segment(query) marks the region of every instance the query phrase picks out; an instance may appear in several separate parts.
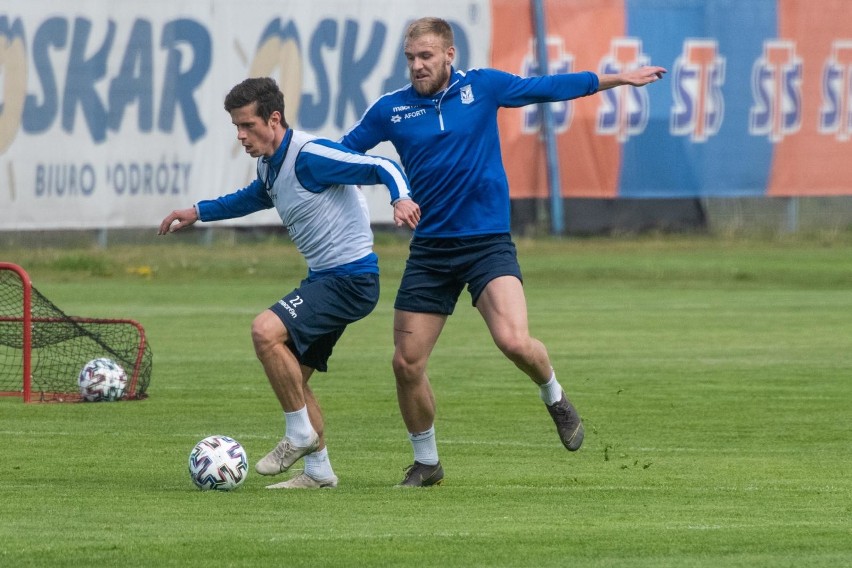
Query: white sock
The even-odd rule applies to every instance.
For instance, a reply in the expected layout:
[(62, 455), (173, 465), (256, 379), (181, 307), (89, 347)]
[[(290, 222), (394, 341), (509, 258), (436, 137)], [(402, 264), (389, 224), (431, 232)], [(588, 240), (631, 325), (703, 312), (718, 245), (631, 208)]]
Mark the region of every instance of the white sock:
[(286, 436), (291, 439), (296, 446), (307, 446), (316, 434), (311, 424), (306, 406), (299, 410), (294, 412), (284, 412), (286, 428)]
[(551, 406), (556, 403), (561, 399), (563, 390), (556, 378), (554, 371), (549, 382), (539, 386), (540, 390), (540, 397), (546, 405)]
[(426, 431), (417, 434), (409, 433), (409, 438), (412, 444), (414, 452), (414, 460), (425, 465), (436, 465), (439, 461), (436, 443), (434, 425)]
[(314, 479), (320, 480), (334, 477), (334, 473), (329, 460), (327, 447), (324, 447), (323, 449), (307, 455), (304, 458), (304, 472)]

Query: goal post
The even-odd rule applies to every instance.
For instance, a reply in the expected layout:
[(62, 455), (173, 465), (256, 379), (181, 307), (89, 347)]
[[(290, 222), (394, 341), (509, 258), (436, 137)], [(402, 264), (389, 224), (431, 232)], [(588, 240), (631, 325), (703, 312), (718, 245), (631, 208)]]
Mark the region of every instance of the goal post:
[(77, 380), (80, 371), (87, 362), (95, 358), (106, 357), (115, 361), (124, 368), (128, 378), (128, 383), (122, 399), (146, 399), (152, 371), (152, 352), (141, 324), (130, 319), (88, 318), (67, 315), (35, 288), (25, 270), (16, 264), (0, 262), (0, 396), (21, 396), (25, 402), (76, 401), (81, 400)]

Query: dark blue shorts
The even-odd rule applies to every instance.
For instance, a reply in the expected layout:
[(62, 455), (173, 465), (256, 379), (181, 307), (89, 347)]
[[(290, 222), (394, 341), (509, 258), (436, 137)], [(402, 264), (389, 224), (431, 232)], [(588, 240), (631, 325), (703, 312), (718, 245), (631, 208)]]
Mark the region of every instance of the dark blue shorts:
[(509, 234), (446, 239), (440, 238), (413, 238), (410, 245), (410, 253), (395, 301), (395, 308), (403, 311), (451, 315), (463, 288), (467, 285), (474, 307), (486, 285), (495, 278), (508, 275), (517, 277), (522, 282), (522, 275), (517, 259), (516, 249)]
[(341, 336), (347, 325), (361, 319), (371, 313), (378, 301), (380, 288), (378, 274), (359, 274), (340, 276), (327, 276), (313, 281), (303, 280), (298, 287), (270, 308), (281, 320), (287, 329), (291, 340), (288, 345), (301, 364), (322, 372), (327, 371), (327, 362), (337, 341)]

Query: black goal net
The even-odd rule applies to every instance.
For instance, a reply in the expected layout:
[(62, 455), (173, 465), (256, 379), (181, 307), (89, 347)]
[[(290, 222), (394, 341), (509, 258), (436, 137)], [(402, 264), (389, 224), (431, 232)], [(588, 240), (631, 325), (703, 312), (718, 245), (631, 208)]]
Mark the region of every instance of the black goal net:
[(78, 381), (79, 373), (90, 360), (107, 357), (119, 364), (125, 371), (127, 380), (121, 399), (141, 399), (146, 397), (152, 370), (152, 353), (142, 326), (138, 322), (128, 319), (109, 319), (68, 316), (34, 287), (25, 271), (17, 265), (0, 262), (0, 395), (23, 397), (24, 401), (80, 401), (81, 397)]

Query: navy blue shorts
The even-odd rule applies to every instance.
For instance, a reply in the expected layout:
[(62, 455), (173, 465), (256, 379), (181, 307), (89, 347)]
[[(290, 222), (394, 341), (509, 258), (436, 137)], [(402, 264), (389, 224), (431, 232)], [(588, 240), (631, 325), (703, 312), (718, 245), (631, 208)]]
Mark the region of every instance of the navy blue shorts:
[(522, 281), (522, 274), (517, 259), (516, 249), (509, 234), (457, 238), (413, 238), (410, 244), (410, 253), (395, 301), (395, 308), (404, 311), (451, 315), (463, 288), (466, 284), (474, 307), (483, 290), (492, 279), (507, 275), (514, 276)]
[(301, 364), (322, 372), (327, 371), (327, 362), (337, 341), (341, 336), (347, 325), (361, 319), (371, 313), (378, 301), (380, 288), (378, 274), (359, 274), (340, 276), (327, 276), (313, 281), (303, 280), (298, 287), (270, 308), (283, 322), (288, 331), (291, 341), (287, 344)]

